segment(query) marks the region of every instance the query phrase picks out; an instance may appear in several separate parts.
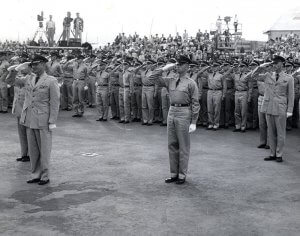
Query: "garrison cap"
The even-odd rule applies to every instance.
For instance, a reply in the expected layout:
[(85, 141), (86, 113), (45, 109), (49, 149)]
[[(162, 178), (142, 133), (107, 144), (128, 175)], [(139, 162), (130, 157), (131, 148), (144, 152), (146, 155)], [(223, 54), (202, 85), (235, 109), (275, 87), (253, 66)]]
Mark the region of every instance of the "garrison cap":
[(276, 55), (275, 55), (273, 59), (273, 62), (276, 63), (280, 62), (284, 63), (285, 61), (285, 60), (282, 56)]
[(49, 61), (43, 56), (38, 54), (37, 54), (35, 54), (30, 64), (30, 65), (34, 64), (45, 63)]

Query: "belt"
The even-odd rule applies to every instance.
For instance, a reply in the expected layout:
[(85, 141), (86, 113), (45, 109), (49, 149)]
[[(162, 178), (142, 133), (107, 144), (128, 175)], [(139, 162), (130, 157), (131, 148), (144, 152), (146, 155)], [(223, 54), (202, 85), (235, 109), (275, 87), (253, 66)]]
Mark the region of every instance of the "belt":
[(203, 87), (203, 89), (210, 89), (207, 87)]
[(86, 79), (75, 79), (77, 80), (84, 81)]
[(141, 84), (134, 84), (135, 87), (141, 87), (143, 85)]
[(104, 87), (109, 85), (107, 84), (98, 84), (98, 86), (103, 86)]
[(112, 84), (112, 86), (119, 87), (121, 85), (117, 84)]
[(221, 89), (208, 89), (214, 91), (219, 91), (223, 89)]
[(127, 88), (131, 87), (128, 85), (123, 86), (126, 88)]
[(248, 90), (234, 90), (237, 92), (243, 92)]
[(144, 85), (142, 86), (149, 87), (154, 87), (156, 85)]
[(188, 107), (191, 105), (189, 104), (171, 104), (171, 106), (178, 107)]

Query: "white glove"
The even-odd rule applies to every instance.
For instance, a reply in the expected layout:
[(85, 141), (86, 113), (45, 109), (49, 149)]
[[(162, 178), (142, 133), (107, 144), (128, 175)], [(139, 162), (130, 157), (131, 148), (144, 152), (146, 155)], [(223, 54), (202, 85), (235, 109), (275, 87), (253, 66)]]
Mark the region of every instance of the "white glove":
[(196, 129), (196, 124), (191, 124), (189, 127), (189, 133), (191, 133), (195, 131)]
[(88, 86), (84, 86), (84, 90), (88, 90)]
[(52, 130), (56, 128), (56, 124), (49, 124), (49, 130)]
[(62, 83), (58, 83), (58, 86), (61, 87), (62, 85)]
[(291, 117), (293, 114), (294, 113), (288, 112), (287, 113), (287, 118)]
[(9, 84), (7, 84), (7, 88), (10, 88), (12, 86)]
[(96, 88), (98, 85), (98, 83), (96, 81), (95, 84)]
[(171, 69), (171, 68), (175, 67), (176, 64), (175, 63), (171, 63), (166, 65), (161, 69), (164, 71)]

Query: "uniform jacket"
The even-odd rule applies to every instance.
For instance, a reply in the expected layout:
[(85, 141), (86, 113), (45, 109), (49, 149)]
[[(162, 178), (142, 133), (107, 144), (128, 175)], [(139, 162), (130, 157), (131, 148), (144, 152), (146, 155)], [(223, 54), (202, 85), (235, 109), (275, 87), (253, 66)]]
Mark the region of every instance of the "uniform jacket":
[(30, 128), (35, 129), (43, 129), (48, 128), (48, 124), (55, 124), (58, 116), (60, 100), (59, 97), (60, 97), (58, 83), (55, 78), (44, 73), (40, 77), (37, 83), (35, 83), (36, 77), (34, 74), (29, 75), (26, 82), (25, 87), (25, 99), (24, 104), (21, 115), (20, 123)]
[(284, 115), (288, 112), (292, 113), (294, 104), (294, 80), (292, 76), (287, 74), (283, 72), (279, 73), (279, 77), (276, 82), (276, 75), (273, 71), (272, 73), (266, 72), (268, 73), (263, 74), (258, 77), (258, 80), (263, 80), (265, 83), (265, 91), (264, 98), (261, 110), (261, 112), (272, 115)]

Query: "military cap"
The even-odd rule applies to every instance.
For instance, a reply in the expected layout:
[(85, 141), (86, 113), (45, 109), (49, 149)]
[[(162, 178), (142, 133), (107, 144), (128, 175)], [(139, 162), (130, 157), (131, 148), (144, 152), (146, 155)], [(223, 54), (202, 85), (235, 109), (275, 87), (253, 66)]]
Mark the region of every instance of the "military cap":
[(178, 64), (182, 65), (183, 64), (191, 64), (192, 61), (186, 56), (182, 55), (181, 54), (177, 60)]
[(223, 66), (227, 66), (231, 65), (230, 62), (226, 61), (224, 61), (222, 65)]
[(153, 61), (155, 60), (149, 59), (145, 61), (145, 64), (155, 64), (157, 62)]
[(292, 62), (288, 61), (287, 60), (284, 64), (284, 67), (291, 67), (289, 66), (294, 67), (294, 64)]
[(141, 66), (143, 63), (141, 61), (137, 60), (134, 62), (135, 67), (136, 66)]
[(170, 63), (177, 63), (177, 60), (175, 58), (171, 58), (167, 61)]
[(49, 62), (48, 61), (44, 56), (37, 54), (35, 54), (30, 64), (30, 65), (34, 64), (43, 63)]
[(85, 58), (82, 54), (78, 54), (80, 55), (77, 55), (77, 59), (84, 59)]
[(243, 61), (241, 63), (240, 61), (239, 67), (247, 67), (248, 66), (247, 62)]
[(294, 62), (294, 67), (300, 67), (300, 63), (298, 62)]
[(209, 62), (205, 61), (201, 61), (200, 65), (203, 66), (209, 66)]
[(254, 60), (248, 65), (253, 66), (259, 66), (261, 64), (257, 61)]
[(282, 56), (276, 55), (275, 55), (273, 59), (273, 62), (276, 63), (280, 62), (284, 63), (285, 61), (285, 60)]
[(199, 65), (196, 61), (191, 61), (190, 66), (191, 67), (195, 67)]
[(67, 57), (67, 61), (71, 60), (75, 58), (76, 57), (72, 55), (68, 55)]
[(53, 51), (49, 54), (52, 56), (59, 57), (59, 53), (57, 51)]
[(98, 56), (94, 54), (92, 54), (88, 57), (92, 58), (96, 58)]
[(214, 67), (221, 66), (221, 63), (216, 61), (211, 65)]

